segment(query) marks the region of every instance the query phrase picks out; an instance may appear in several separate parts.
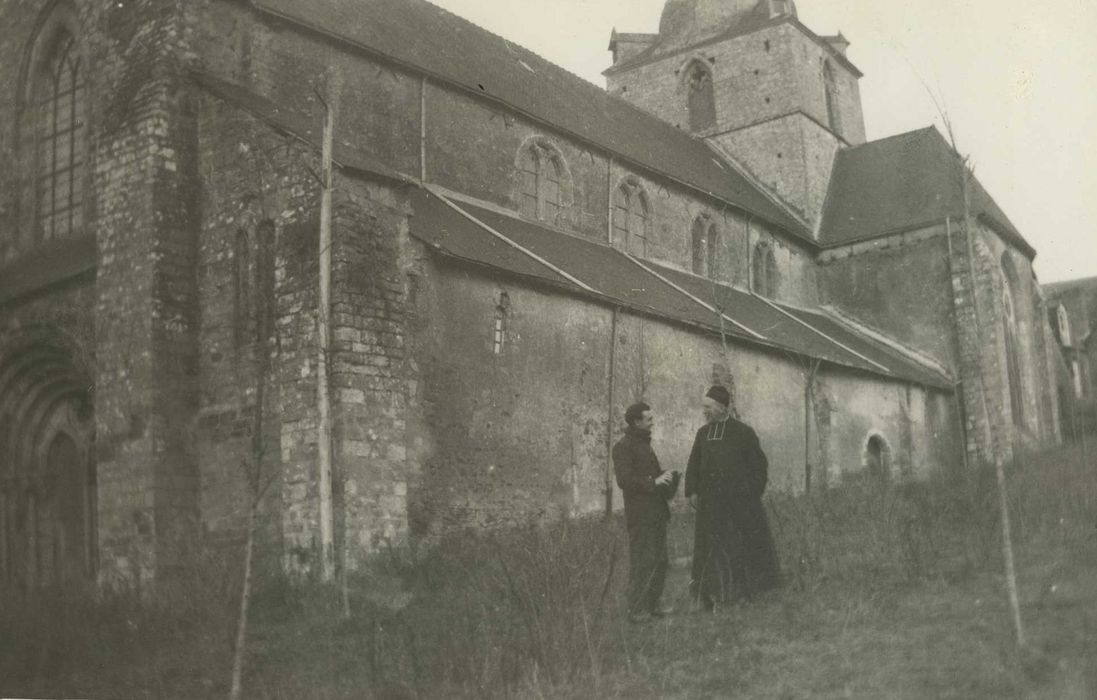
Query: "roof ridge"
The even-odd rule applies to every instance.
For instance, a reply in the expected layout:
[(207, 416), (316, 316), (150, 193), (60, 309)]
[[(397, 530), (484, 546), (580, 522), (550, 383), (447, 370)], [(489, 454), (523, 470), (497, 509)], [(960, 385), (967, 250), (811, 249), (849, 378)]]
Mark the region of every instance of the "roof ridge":
[(839, 152), (848, 152), (861, 149), (866, 147), (879, 145), (900, 138), (907, 137), (937, 129), (933, 124), (927, 126), (883, 137), (870, 141), (840, 149)]
[(1090, 283), (1097, 283), (1097, 275), (1091, 275), (1089, 276), (1044, 283), (1040, 286), (1049, 291), (1060, 291), (1070, 287), (1083, 286)]

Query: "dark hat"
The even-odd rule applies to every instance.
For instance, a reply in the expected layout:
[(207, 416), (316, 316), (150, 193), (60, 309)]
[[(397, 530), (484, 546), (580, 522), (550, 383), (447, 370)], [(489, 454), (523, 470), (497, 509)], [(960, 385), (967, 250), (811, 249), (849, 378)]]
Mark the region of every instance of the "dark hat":
[(706, 392), (705, 396), (713, 399), (726, 407), (730, 406), (730, 393), (726, 387), (718, 385), (713, 385)]

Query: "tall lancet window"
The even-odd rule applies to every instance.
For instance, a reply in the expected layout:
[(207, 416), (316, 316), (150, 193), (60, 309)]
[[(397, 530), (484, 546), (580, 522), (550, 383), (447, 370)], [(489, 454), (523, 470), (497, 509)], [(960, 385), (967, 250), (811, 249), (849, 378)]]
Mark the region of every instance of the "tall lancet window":
[(546, 140), (538, 139), (523, 148), (519, 154), (517, 163), (519, 177), (517, 201), (520, 213), (525, 217), (542, 220), (558, 225), (561, 212), (565, 205), (570, 183), (562, 157), (557, 149)]
[(631, 179), (622, 182), (616, 191), (613, 215), (613, 245), (633, 255), (642, 256), (646, 255), (650, 228), (650, 208), (645, 194), (639, 183)]
[(37, 129), (37, 202), (38, 228), (43, 241), (64, 238), (80, 231), (82, 224), (83, 180), (85, 157), (85, 123), (86, 105), (84, 72), (76, 42), (70, 34), (63, 33), (52, 42), (53, 50), (42, 63), (35, 86)]
[(694, 273), (701, 276), (715, 277), (716, 265), (719, 241), (719, 235), (715, 224), (705, 215), (701, 215), (694, 220), (691, 229), (691, 268)]
[(756, 294), (770, 298), (776, 298), (779, 292), (780, 282), (780, 275), (774, 250), (772, 246), (766, 241), (762, 241), (755, 245), (752, 257), (751, 288)]
[(830, 61), (823, 61), (823, 76), (828, 125), (831, 130), (837, 134), (840, 130), (840, 118), (838, 110), (837, 84), (832, 66)]
[(688, 106), (690, 130), (696, 132), (707, 130), (716, 125), (716, 111), (712, 71), (699, 61), (695, 61), (688, 67), (686, 75), (686, 85), (688, 93)]

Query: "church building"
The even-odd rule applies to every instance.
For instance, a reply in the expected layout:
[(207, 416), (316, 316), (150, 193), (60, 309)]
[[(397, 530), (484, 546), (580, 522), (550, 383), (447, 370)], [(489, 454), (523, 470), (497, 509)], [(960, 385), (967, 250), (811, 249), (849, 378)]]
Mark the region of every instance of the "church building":
[(462, 526), (490, 527), (620, 509), (609, 452), (622, 431), (624, 407), (642, 398), (656, 409), (656, 448), (665, 467), (683, 469), (708, 384), (728, 386), (738, 415), (756, 428), (770, 461), (770, 489), (803, 492), (861, 473), (896, 482), (959, 469), (1059, 440), (1058, 348), (1031, 264), (1036, 252), (935, 127), (867, 142), (858, 80), (846, 37), (818, 35), (799, 21), (793, 0), (667, 0), (657, 32), (609, 36), (605, 90), (425, 0), (9, 0), (0, 8), (0, 325), (0, 581), (15, 586), (162, 576), (200, 546), (238, 540), (256, 503), (263, 546), (294, 575), (328, 577), (392, 543), (429, 539)]

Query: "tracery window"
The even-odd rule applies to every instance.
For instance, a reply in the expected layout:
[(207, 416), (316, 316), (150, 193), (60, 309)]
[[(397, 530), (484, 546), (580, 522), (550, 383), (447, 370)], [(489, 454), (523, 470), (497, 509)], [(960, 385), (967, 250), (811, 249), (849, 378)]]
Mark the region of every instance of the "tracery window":
[(752, 257), (752, 263), (751, 288), (755, 293), (768, 298), (776, 298), (778, 294), (780, 285), (780, 278), (775, 253), (772, 246), (768, 242), (762, 241), (755, 246)]
[(520, 178), (519, 193), (519, 211), (524, 216), (556, 224), (564, 205), (564, 196), (567, 184), (566, 168), (558, 151), (546, 142), (537, 141), (524, 148), (520, 154), (518, 164)]
[(35, 91), (37, 158), (37, 218), (41, 239), (46, 241), (67, 237), (79, 232), (83, 224), (82, 212), (84, 172), (86, 149), (86, 96), (84, 71), (74, 37), (66, 32), (54, 37), (52, 53), (47, 55), (36, 78)]
[(686, 85), (688, 93), (688, 106), (690, 130), (693, 132), (704, 131), (716, 125), (716, 112), (712, 70), (699, 61), (693, 61), (686, 70)]
[(716, 265), (719, 237), (715, 223), (706, 216), (702, 215), (695, 219), (691, 228), (691, 268), (695, 274), (703, 276), (714, 276)]
[(613, 213), (613, 245), (633, 255), (641, 256), (646, 255), (650, 228), (650, 207), (646, 196), (641, 186), (629, 178), (616, 189)]

